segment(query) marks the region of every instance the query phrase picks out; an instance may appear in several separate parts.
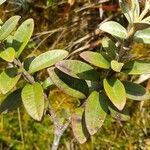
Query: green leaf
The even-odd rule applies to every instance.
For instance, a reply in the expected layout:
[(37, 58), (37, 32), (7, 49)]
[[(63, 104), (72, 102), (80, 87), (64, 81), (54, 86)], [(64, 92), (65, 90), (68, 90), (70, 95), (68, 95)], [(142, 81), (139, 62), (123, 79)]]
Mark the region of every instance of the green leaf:
[(82, 99), (86, 98), (86, 95), (88, 95), (88, 88), (87, 83), (83, 80), (74, 78), (62, 72), (56, 68), (54, 69), (48, 69), (49, 74), (51, 79), (55, 85), (65, 93), (76, 98)]
[(80, 57), (81, 57), (86, 61), (95, 66), (98, 67), (106, 69), (109, 69), (110, 68), (110, 64), (107, 59), (104, 58), (100, 53), (88, 51), (84, 51), (86, 52), (82, 52), (80, 55)]
[(150, 44), (150, 28), (148, 28), (141, 30), (137, 31), (134, 35), (134, 41), (139, 42), (141, 42), (145, 44)]
[(103, 94), (101, 94), (97, 93), (99, 92), (93, 91), (88, 98), (86, 103), (85, 110), (85, 120), (87, 128), (90, 134), (90, 135), (94, 135), (99, 129), (103, 124), (106, 117), (107, 111), (108, 113), (107, 104), (107, 97)]
[(126, 92), (126, 93), (127, 98), (134, 100), (140, 101), (145, 100), (149, 100), (150, 98), (150, 93), (147, 91), (149, 90), (147, 90), (142, 86), (138, 84), (127, 81), (125, 81), (123, 82)]
[(7, 69), (0, 74), (0, 93), (5, 94), (11, 90), (17, 83), (21, 76), (22, 75), (17, 75), (18, 71), (16, 68), (11, 68)]
[(107, 95), (113, 104), (120, 110), (122, 110), (124, 107), (126, 103), (126, 94), (125, 89), (123, 85), (120, 80), (116, 79), (104, 79), (103, 83), (105, 91)]
[(5, 0), (0, 0), (0, 5), (4, 3), (5, 2), (7, 1)]
[(119, 3), (120, 7), (126, 18), (130, 24), (133, 23), (133, 16), (131, 12), (131, 9), (130, 9), (128, 4), (127, 4), (126, 0), (119, 0)]
[(41, 121), (43, 115), (44, 109), (44, 96), (42, 87), (37, 81), (36, 83), (32, 84), (34, 85), (28, 84), (23, 88), (21, 96), (22, 98), (23, 104), (29, 115), (34, 119), (38, 121)]
[(125, 63), (119, 63), (118, 61), (114, 60), (111, 61), (111, 66), (112, 70), (117, 71), (115, 72), (120, 72), (124, 64)]
[(79, 108), (77, 109), (76, 109), (74, 113), (73, 113), (71, 118), (71, 122), (73, 133), (78, 142), (81, 144), (85, 143), (87, 141), (88, 133), (84, 124), (83, 116), (84, 110), (85, 109)]
[(43, 89), (47, 89), (52, 86), (54, 85), (54, 84), (50, 78), (49, 76), (47, 79), (46, 78), (42, 84)]
[(102, 39), (102, 45), (104, 49), (105, 49), (108, 56), (109, 57), (112, 59), (110, 60), (115, 59), (116, 55), (118, 51), (118, 50), (115, 44), (110, 38), (106, 37)]
[(7, 38), (16, 27), (20, 18), (20, 16), (14, 16), (10, 18), (3, 24), (3, 25), (0, 30), (0, 40), (3, 40)]
[(97, 80), (95, 81), (99, 80), (99, 76), (98, 72), (95, 71), (93, 67), (81, 61), (77, 60), (64, 60), (59, 62), (55, 65), (59, 70), (60, 70), (65, 73), (75, 78), (78, 78), (88, 80), (95, 80), (93, 81)]
[(0, 113), (5, 112), (11, 111), (16, 109), (21, 106), (22, 102), (21, 97), (21, 89), (19, 89), (15, 91), (8, 95), (0, 104)]
[(33, 19), (28, 19), (22, 23), (17, 30), (14, 35), (12, 43), (12, 47), (15, 49), (16, 53), (16, 57), (18, 58), (22, 52), (29, 41), (32, 35), (34, 27), (34, 23)]
[(7, 48), (6, 50), (0, 51), (0, 57), (4, 60), (8, 62), (13, 62), (13, 61), (15, 57), (15, 50), (11, 47)]
[(34, 59), (31, 63), (29, 67), (29, 71), (30, 73), (34, 73), (35, 72), (51, 66), (60, 61), (64, 59), (68, 54), (68, 52), (64, 50), (53, 50), (46, 52), (40, 55)]
[(126, 73), (130, 75), (135, 75), (146, 74), (150, 74), (150, 61), (148, 60), (137, 60), (128, 62), (123, 66), (122, 71), (122, 72)]
[(114, 36), (122, 39), (126, 39), (127, 37), (127, 31), (123, 26), (116, 22), (112, 21), (107, 21), (109, 22), (103, 22), (105, 23), (101, 24), (99, 28), (101, 28), (99, 29), (110, 34)]

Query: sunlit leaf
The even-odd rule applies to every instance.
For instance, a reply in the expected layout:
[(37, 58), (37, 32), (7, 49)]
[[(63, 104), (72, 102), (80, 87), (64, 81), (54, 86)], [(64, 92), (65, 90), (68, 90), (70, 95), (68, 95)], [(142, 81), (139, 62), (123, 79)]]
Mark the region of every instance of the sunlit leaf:
[(0, 40), (3, 40), (9, 36), (10, 33), (11, 35), (11, 33), (16, 27), (20, 18), (20, 16), (14, 16), (10, 18), (3, 24), (3, 25), (0, 30)]
[(7, 69), (0, 74), (0, 93), (5, 94), (11, 90), (17, 83), (21, 76), (22, 75), (17, 75), (18, 71), (16, 68), (11, 68)]
[(134, 100), (143, 101), (141, 100), (146, 100), (150, 99), (150, 93), (142, 86), (138, 84), (127, 81), (124, 81), (123, 83), (126, 91), (127, 97), (128, 98)]
[(126, 103), (126, 94), (125, 89), (123, 85), (120, 80), (116, 79), (104, 79), (103, 83), (105, 91), (107, 95), (113, 104), (120, 110), (122, 110), (124, 107)]
[(46, 52), (40, 55), (34, 59), (31, 63), (29, 67), (29, 71), (30, 73), (34, 73), (35, 72), (51, 66), (60, 61), (64, 59), (68, 54), (68, 52), (64, 50), (53, 50)]
[(137, 31), (134, 35), (134, 40), (137, 42), (141, 42), (145, 44), (150, 44), (150, 28), (148, 28), (141, 30)]
[(5, 2), (7, 1), (5, 0), (0, 0), (0, 5), (4, 3)]
[(87, 83), (83, 80), (74, 78), (62, 72), (56, 68), (54, 69), (48, 69), (49, 74), (51, 79), (55, 85), (65, 93), (69, 95), (77, 98), (82, 99), (86, 98), (86, 95), (88, 95), (88, 88)]
[(88, 130), (91, 135), (95, 134), (103, 124), (104, 121), (106, 117), (107, 111), (108, 113), (107, 104), (107, 97), (103, 94), (99, 94), (98, 92), (94, 91), (94, 93), (93, 91), (89, 97), (88, 97), (85, 108), (85, 119), (86, 125)]
[(52, 86), (54, 85), (54, 84), (50, 78), (49, 76), (48, 78), (44, 80), (42, 84), (43, 88), (43, 89), (47, 89)]
[(116, 22), (112, 21), (107, 21), (109, 22), (103, 22), (105, 23), (101, 24), (99, 28), (101, 28), (99, 29), (110, 34), (114, 36), (122, 39), (126, 39), (127, 37), (127, 31), (123, 26)]
[(125, 63), (121, 63), (115, 60), (112, 60), (111, 62), (111, 66), (112, 70), (117, 71), (115, 72), (120, 72), (124, 64)]
[(87, 140), (88, 132), (87, 134), (86, 128), (85, 126), (83, 117), (84, 109), (80, 108), (76, 109), (75, 111), (73, 115), (72, 113), (71, 122), (73, 133), (78, 142), (81, 144), (85, 143)]
[(19, 57), (25, 47), (29, 41), (32, 35), (34, 26), (34, 22), (33, 19), (28, 19), (22, 23), (17, 30), (14, 35), (13, 40), (12, 47), (15, 49), (16, 53), (16, 57)]
[(134, 60), (136, 61), (131, 61), (125, 64), (122, 69), (122, 72), (135, 75), (146, 74), (150, 74), (150, 61), (148, 60)]
[(31, 84), (27, 84), (23, 89), (21, 95), (23, 103), (24, 106), (30, 116), (34, 119), (38, 121), (41, 121), (43, 115), (44, 109), (44, 96), (42, 86), (37, 82), (32, 85)]
[(95, 71), (93, 67), (81, 61), (77, 60), (64, 60), (59, 62), (55, 65), (55, 66), (60, 70), (65, 73), (75, 78), (78, 78), (88, 80), (99, 80), (99, 76), (98, 72)]
[(104, 58), (100, 53), (88, 51), (84, 51), (86, 52), (82, 52), (80, 55), (80, 57), (81, 57), (86, 61), (95, 66), (98, 67), (106, 69), (109, 69), (110, 68), (110, 64), (107, 59)]
[(7, 50), (0, 51), (0, 57), (4, 60), (8, 62), (13, 62), (13, 61), (15, 57), (15, 50), (11, 47), (9, 48), (5, 49)]

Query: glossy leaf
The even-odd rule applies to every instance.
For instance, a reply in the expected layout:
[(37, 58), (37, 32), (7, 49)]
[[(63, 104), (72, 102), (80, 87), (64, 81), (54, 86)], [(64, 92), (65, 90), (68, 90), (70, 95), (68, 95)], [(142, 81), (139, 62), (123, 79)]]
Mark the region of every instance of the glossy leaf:
[(85, 120), (87, 128), (90, 134), (93, 135), (96, 133), (103, 124), (104, 121), (106, 117), (107, 111), (108, 113), (107, 106), (107, 97), (103, 94), (99, 94), (98, 92), (94, 91), (94, 93), (93, 91), (89, 97), (88, 97), (85, 108)]
[(111, 62), (111, 66), (112, 70), (117, 71), (115, 72), (120, 72), (124, 64), (122, 63), (117, 62), (119, 61), (113, 60)]
[(72, 114), (71, 121), (71, 122), (73, 133), (78, 142), (81, 144), (85, 143), (87, 141), (86, 128), (83, 123), (84, 121), (83, 122), (83, 117), (84, 109), (80, 108), (79, 108)]
[(34, 119), (38, 121), (41, 121), (43, 115), (44, 109), (44, 96), (42, 87), (39, 83), (35, 82), (37, 83), (32, 84), (34, 85), (28, 84), (23, 88), (21, 96), (22, 98), (23, 104), (29, 115)]
[(55, 85), (65, 93), (76, 98), (82, 99), (86, 98), (86, 95), (88, 95), (88, 88), (87, 83), (83, 80), (77, 79), (67, 75), (56, 68), (54, 69), (48, 69), (49, 74), (51, 79)]
[(133, 75), (148, 74), (150, 74), (150, 61), (148, 60), (134, 60), (136, 61), (131, 61), (125, 64), (122, 69), (122, 72)]
[(2, 26), (0, 30), (0, 40), (3, 40), (7, 38), (16, 27), (20, 18), (20, 16), (14, 16), (10, 18), (2, 25)]
[(77, 60), (64, 60), (59, 62), (55, 65), (55, 66), (60, 70), (65, 73), (75, 78), (78, 78), (88, 80), (99, 80), (99, 76), (98, 72), (95, 71), (93, 67), (81, 61)]
[(5, 112), (11, 111), (16, 109), (21, 106), (22, 102), (21, 97), (21, 89), (19, 89), (13, 92), (7, 96), (6, 97), (0, 104), (0, 113)]
[(109, 69), (110, 68), (110, 64), (107, 59), (104, 58), (100, 53), (88, 51), (84, 51), (86, 52), (82, 52), (80, 55), (80, 57), (81, 57), (86, 61), (95, 66), (98, 67), (106, 69)]
[(11, 47), (9, 48), (5, 49), (7, 50), (0, 51), (0, 57), (4, 60), (8, 62), (13, 62), (13, 61), (15, 57), (15, 50)]
[(16, 57), (18, 58), (29, 41), (32, 35), (34, 27), (34, 23), (33, 19), (28, 19), (22, 23), (17, 30), (14, 35), (13, 40), (12, 47), (15, 49), (16, 53)]
[(102, 45), (104, 49), (105, 49), (108, 56), (109, 57), (112, 59), (115, 59), (116, 55), (118, 50), (114, 42), (109, 38), (106, 37), (102, 39)]
[(126, 94), (125, 89), (123, 85), (120, 80), (116, 79), (104, 79), (103, 83), (105, 91), (107, 95), (113, 104), (120, 110), (122, 110), (124, 107), (126, 103)]
[(123, 83), (126, 91), (127, 97), (128, 98), (134, 100), (143, 101), (141, 100), (146, 100), (150, 99), (150, 93), (147, 91), (149, 90), (147, 90), (142, 86), (138, 84), (127, 81), (124, 81)]
[(22, 75), (17, 75), (18, 70), (15, 68), (10, 68), (4, 71), (0, 74), (0, 93), (5, 94), (11, 90), (17, 83), (21, 76)]
[(109, 22), (103, 22), (105, 23), (101, 24), (99, 28), (101, 28), (99, 29), (110, 34), (114, 36), (122, 39), (126, 39), (127, 37), (127, 31), (123, 26), (116, 22), (112, 21), (107, 21)]
[(40, 55), (34, 59), (31, 63), (29, 67), (29, 71), (30, 73), (34, 73), (35, 72), (51, 66), (60, 61), (64, 59), (68, 54), (68, 52), (64, 50), (53, 50), (46, 52)]
[(145, 44), (150, 44), (150, 28), (148, 28), (141, 30), (137, 31), (134, 35), (134, 41), (139, 42), (141, 42)]

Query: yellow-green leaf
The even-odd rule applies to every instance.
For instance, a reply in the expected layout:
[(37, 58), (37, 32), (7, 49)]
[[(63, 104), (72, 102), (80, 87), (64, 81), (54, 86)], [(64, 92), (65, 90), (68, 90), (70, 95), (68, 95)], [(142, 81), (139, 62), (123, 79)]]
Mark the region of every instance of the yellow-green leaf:
[(44, 109), (44, 96), (42, 87), (37, 81), (36, 83), (32, 84), (34, 85), (28, 84), (23, 88), (21, 96), (22, 98), (23, 104), (29, 115), (34, 119), (38, 121), (41, 121), (43, 115)]
[(120, 80), (116, 79), (104, 79), (103, 83), (105, 91), (107, 95), (113, 104), (120, 110), (122, 110), (124, 107), (126, 103), (126, 94), (125, 89), (123, 85)]
[(116, 72), (120, 72), (124, 64), (125, 63), (121, 63), (115, 60), (112, 60), (111, 62), (111, 66), (112, 70), (114, 70)]
[(68, 54), (68, 52), (64, 50), (53, 50), (46, 52), (40, 55), (34, 59), (31, 63), (29, 67), (29, 71), (30, 73), (34, 73), (35, 72), (51, 66), (60, 61), (64, 59)]

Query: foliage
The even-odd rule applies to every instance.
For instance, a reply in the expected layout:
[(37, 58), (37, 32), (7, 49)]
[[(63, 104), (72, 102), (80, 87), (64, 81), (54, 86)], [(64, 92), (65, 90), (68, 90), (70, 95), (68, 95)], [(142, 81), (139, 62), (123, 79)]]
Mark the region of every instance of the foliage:
[[(0, 29), (0, 41), (3, 46), (0, 51), (1, 62), (5, 63), (7, 67), (0, 73), (0, 111), (1, 113), (12, 109), (12, 106), (19, 109), (20, 105), (23, 105), (30, 116), (37, 121), (41, 121), (49, 114), (54, 125), (54, 142), (51, 149), (55, 150), (58, 148), (60, 138), (71, 122), (71, 124), (75, 138), (82, 144), (84, 143), (101, 128), (108, 115), (118, 114), (123, 117), (127, 108), (126, 104), (129, 99), (141, 101), (150, 99), (150, 93), (145, 88), (140, 85), (121, 78), (120, 76), (122, 75), (126, 76), (126, 79), (131, 75), (150, 74), (150, 61), (145, 59), (138, 59), (130, 57), (130, 46), (134, 40), (136, 42), (141, 42), (145, 44), (150, 44), (150, 27), (146, 26), (150, 24), (150, 19), (148, 15), (150, 7), (150, 1), (146, 0), (144, 9), (140, 14), (140, 9), (139, 2), (132, 0), (130, 5), (124, 0), (119, 0), (120, 7), (128, 22), (128, 26), (124, 27), (116, 21), (112, 21), (102, 22), (99, 26), (99, 30), (103, 32), (104, 36), (102, 43), (103, 50), (99, 51), (89, 51), (80, 52), (78, 56), (74, 55), (62, 49), (56, 49), (45, 52), (37, 56), (20, 59), (20, 56), (28, 43), (33, 33), (34, 25), (33, 19), (27, 19), (17, 28), (20, 16), (14, 16), (3, 23)], [(53, 101), (58, 100), (60, 104), (69, 101), (70, 105), (62, 105), (65, 109), (59, 109), (60, 113), (58, 113)], [(45, 81), (38, 79), (38, 74), (45, 74), (49, 77), (45, 77)], [(10, 101), (10, 99), (16, 97), (14, 101)], [(53, 90), (58, 92), (54, 95)], [(4, 1), (0, 1), (1, 5)], [(142, 29), (138, 27), (142, 25)], [(108, 34), (110, 38), (106, 38)]]

